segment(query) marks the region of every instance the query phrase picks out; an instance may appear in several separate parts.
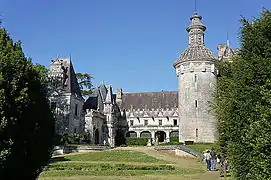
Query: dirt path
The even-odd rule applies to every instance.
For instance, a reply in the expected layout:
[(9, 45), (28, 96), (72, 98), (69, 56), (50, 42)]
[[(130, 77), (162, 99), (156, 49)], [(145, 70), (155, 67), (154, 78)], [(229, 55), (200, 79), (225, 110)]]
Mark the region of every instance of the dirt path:
[[(151, 147), (119, 147), (114, 149), (119, 150), (132, 150), (142, 152), (150, 156), (152, 156), (158, 159), (162, 159), (163, 160), (173, 162), (177, 164), (175, 165), (181, 168), (188, 168), (205, 169), (205, 165), (197, 160), (198, 159), (180, 157), (175, 155), (175, 152), (171, 151), (158, 151), (153, 149), (155, 148)], [(190, 178), (192, 179), (207, 180), (219, 180), (219, 173), (217, 172), (205, 172), (205, 173), (194, 175)]]
[(202, 163), (198, 162), (198, 160), (197, 159), (181, 157), (175, 155), (175, 152), (171, 151), (158, 151), (153, 149), (155, 148), (151, 147), (119, 147), (115, 149), (118, 150), (132, 150), (142, 152), (148, 155), (155, 157), (155, 158), (176, 163), (178, 167), (186, 168), (191, 167), (198, 167), (198, 168), (202, 167)]

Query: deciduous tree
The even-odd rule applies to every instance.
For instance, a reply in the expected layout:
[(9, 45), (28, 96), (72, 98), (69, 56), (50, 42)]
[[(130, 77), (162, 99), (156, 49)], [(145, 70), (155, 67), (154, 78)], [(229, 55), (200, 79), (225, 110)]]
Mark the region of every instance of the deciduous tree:
[(85, 97), (88, 97), (92, 92), (93, 88), (92, 81), (93, 77), (90, 74), (86, 73), (76, 73), (76, 75), (78, 82), (79, 85), (81, 90), (81, 94)]
[(4, 28), (0, 28), (0, 179), (35, 179), (47, 163), (50, 158), (53, 145), (54, 125), (54, 119), (48, 104), (46, 94), (46, 90), (42, 84), (43, 80), (40, 73), (30, 60), (26, 58), (22, 50), (20, 42), (13, 42), (13, 41)]

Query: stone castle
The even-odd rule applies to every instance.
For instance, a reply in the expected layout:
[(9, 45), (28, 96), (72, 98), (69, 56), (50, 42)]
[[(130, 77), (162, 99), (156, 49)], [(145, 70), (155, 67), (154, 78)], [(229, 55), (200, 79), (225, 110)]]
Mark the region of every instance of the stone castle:
[(188, 33), (188, 45), (173, 65), (176, 70), (179, 88), (178, 91), (146, 92), (130, 93), (126, 93), (119, 89), (115, 95), (110, 85), (102, 84), (95, 89), (90, 97), (85, 102), (82, 97), (73, 66), (70, 58), (58, 58), (52, 61), (50, 68), (50, 76), (53, 84), (50, 97), (51, 107), (57, 116), (56, 132), (60, 134), (65, 133), (83, 133), (88, 136), (92, 143), (99, 144), (106, 144), (112, 146), (124, 144), (126, 137), (145, 137), (150, 138), (155, 142), (169, 142), (171, 137), (178, 137), (180, 142), (214, 142), (216, 139), (216, 121), (211, 109), (211, 104), (213, 101), (213, 94), (216, 87), (216, 80), (218, 73), (215, 66), (215, 62), (219, 60), (230, 60), (235, 51), (229, 47), (229, 43), (217, 45), (218, 55), (216, 55), (204, 45), (204, 34), (206, 27), (201, 23), (202, 18), (196, 11), (190, 19), (191, 23), (186, 29)]

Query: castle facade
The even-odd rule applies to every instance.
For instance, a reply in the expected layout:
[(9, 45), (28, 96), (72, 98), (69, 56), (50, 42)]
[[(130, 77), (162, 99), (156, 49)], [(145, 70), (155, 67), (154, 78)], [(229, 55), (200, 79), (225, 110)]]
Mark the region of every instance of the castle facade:
[(216, 61), (221, 60), (230, 60), (235, 51), (230, 48), (228, 43), (217, 45), (218, 55), (216, 55), (204, 45), (204, 33), (207, 27), (201, 23), (202, 18), (196, 11), (191, 18), (191, 24), (187, 27), (188, 37), (188, 45), (173, 64), (178, 78), (179, 89), (176, 91), (124, 93), (122, 89), (118, 89), (116, 94), (114, 94), (111, 86), (102, 84), (96, 88), (91, 96), (84, 103), (70, 59), (58, 59), (52, 62), (50, 70), (50, 76), (60, 79), (55, 88), (50, 98), (51, 102), (56, 102), (57, 105), (53, 105), (54, 109), (58, 111), (57, 132), (75, 132), (87, 134), (92, 143), (99, 144), (106, 144), (112, 146), (123, 144), (126, 137), (145, 137), (150, 138), (155, 142), (169, 142), (172, 137), (178, 137), (180, 142), (214, 142), (216, 139), (216, 120), (211, 108), (216, 87), (216, 80), (219, 73), (215, 66)]

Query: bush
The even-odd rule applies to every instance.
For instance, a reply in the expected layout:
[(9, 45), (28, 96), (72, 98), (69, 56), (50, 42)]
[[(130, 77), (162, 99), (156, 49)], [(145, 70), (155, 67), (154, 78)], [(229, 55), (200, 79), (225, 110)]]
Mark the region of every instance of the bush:
[(67, 134), (64, 134), (62, 138), (63, 138), (63, 141), (65, 145), (70, 144), (80, 144), (84, 137), (82, 136), (84, 135), (73, 133), (69, 133), (71, 134), (65, 133)]
[(127, 146), (146, 146), (148, 142), (149, 141), (147, 140), (151, 138), (139, 138), (128, 137), (127, 136), (126, 141)]
[(53, 139), (54, 144), (55, 146), (64, 145), (64, 143), (62, 135), (55, 135)]
[(76, 163), (70, 162), (68, 163), (62, 162), (60, 163), (55, 163), (46, 168), (47, 171), (58, 170), (56, 171), (63, 170), (71, 170), (90, 171), (100, 171), (113, 170), (117, 171), (118, 170), (175, 170), (175, 167), (171, 165), (140, 165), (120, 164), (115, 164), (109, 163), (111, 164), (105, 163), (94, 164), (88, 163)]
[(177, 136), (173, 136), (175, 137), (170, 137), (170, 142), (178, 142), (179, 144), (179, 137)]

